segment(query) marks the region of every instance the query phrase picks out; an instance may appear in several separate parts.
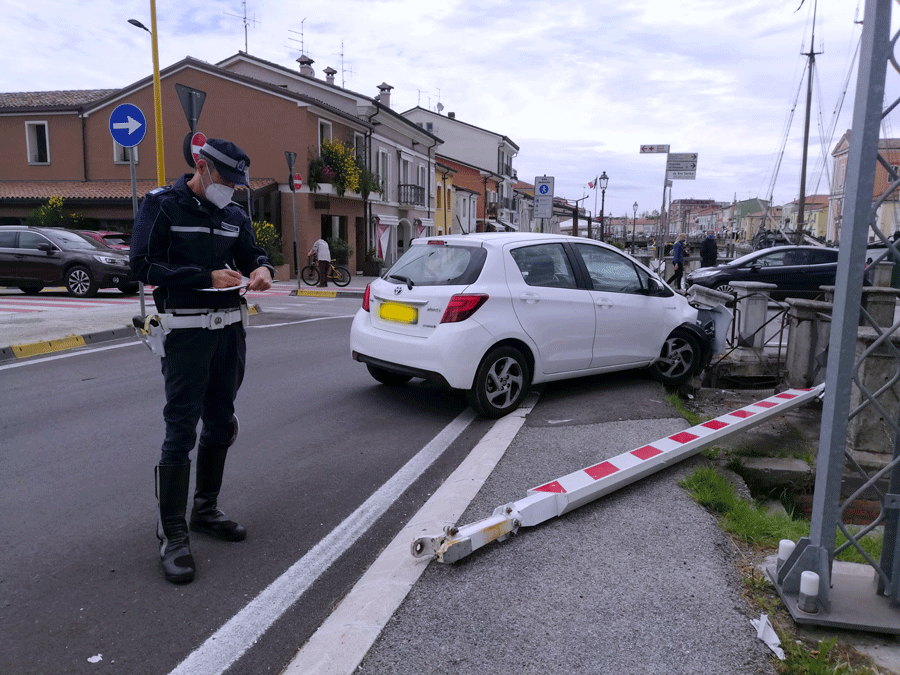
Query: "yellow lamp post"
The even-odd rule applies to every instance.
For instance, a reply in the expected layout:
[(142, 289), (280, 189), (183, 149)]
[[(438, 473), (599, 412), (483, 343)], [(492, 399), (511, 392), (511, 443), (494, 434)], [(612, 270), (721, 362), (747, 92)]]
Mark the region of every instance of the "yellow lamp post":
[(151, 23), (152, 29), (149, 29), (136, 19), (128, 19), (129, 23), (146, 31), (151, 35), (153, 70), (154, 109), (157, 171), (157, 177), (158, 187), (166, 185), (163, 140), (163, 133), (161, 99), (161, 89), (159, 69), (155, 0), (150, 0), (151, 12)]

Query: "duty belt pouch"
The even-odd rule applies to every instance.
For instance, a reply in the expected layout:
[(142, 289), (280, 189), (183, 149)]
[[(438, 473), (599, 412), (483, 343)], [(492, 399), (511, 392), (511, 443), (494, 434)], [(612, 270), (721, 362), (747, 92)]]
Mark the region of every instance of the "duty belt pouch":
[(242, 297), (241, 296), (240, 301), (241, 323), (245, 331), (246, 331), (249, 326), (249, 309), (248, 304), (246, 298)]

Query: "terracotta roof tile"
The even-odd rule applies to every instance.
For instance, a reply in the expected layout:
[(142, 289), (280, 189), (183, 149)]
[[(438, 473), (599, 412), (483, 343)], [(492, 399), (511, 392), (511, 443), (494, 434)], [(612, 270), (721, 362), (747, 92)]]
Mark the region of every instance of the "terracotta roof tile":
[[(64, 199), (84, 199), (88, 200), (107, 199), (132, 199), (131, 181), (105, 180), (107, 181), (0, 181), (0, 200), (13, 199), (48, 199), (56, 194)], [(137, 180), (136, 185), (138, 197), (142, 197), (158, 186), (156, 180)], [(251, 179), (251, 188), (255, 190), (268, 186), (275, 182), (273, 179)]]
[(95, 89), (93, 90), (74, 90), (8, 93), (0, 93), (0, 108), (23, 108), (57, 106), (78, 106), (101, 99), (120, 90), (117, 89)]

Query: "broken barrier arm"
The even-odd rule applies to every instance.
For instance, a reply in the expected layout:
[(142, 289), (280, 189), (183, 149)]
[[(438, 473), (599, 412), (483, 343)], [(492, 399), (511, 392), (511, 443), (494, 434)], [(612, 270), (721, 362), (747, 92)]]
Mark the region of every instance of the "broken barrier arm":
[(813, 388), (788, 390), (700, 424), (531, 489), (523, 499), (498, 507), (491, 517), (460, 527), (448, 526), (443, 533), (418, 538), (412, 543), (411, 552), (416, 557), (435, 557), (439, 562), (450, 563), (455, 562), (493, 541), (501, 541), (517, 533), (519, 528), (534, 526), (575, 509), (691, 456), (706, 447), (732, 434), (752, 427), (822, 395), (825, 384)]

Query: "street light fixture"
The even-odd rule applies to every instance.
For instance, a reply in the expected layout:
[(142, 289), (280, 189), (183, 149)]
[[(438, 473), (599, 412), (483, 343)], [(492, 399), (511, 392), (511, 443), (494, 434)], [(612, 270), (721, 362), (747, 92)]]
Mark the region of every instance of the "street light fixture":
[(154, 105), (156, 153), (158, 188), (166, 185), (163, 143), (163, 134), (161, 100), (161, 92), (158, 51), (156, 17), (155, 0), (150, 0), (151, 14), (151, 23), (152, 31), (136, 19), (129, 19), (127, 22), (150, 33), (152, 49)]
[(605, 171), (604, 171), (599, 178), (599, 185), (601, 189), (602, 196), (601, 199), (600, 222), (600, 240), (605, 242), (605, 193), (609, 179)]
[(638, 203), (636, 201), (633, 205), (633, 211), (634, 215), (633, 217), (632, 240), (632, 252), (634, 251), (635, 245), (635, 241), (636, 219), (636, 212), (638, 207)]

